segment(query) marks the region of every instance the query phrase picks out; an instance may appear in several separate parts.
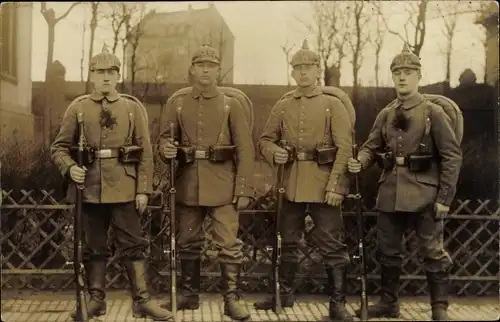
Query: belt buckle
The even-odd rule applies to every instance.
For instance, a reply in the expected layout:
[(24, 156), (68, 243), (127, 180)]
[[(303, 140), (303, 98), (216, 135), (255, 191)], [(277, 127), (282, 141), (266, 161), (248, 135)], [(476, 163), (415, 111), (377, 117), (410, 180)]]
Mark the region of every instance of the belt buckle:
[(397, 166), (403, 166), (405, 163), (405, 157), (399, 156), (395, 158), (395, 162)]
[(298, 152), (296, 155), (298, 161), (304, 161), (306, 158), (306, 153), (304, 152)]
[(112, 156), (112, 152), (111, 149), (103, 149), (99, 150), (97, 154), (99, 158), (110, 158)]
[(195, 158), (198, 159), (202, 159), (206, 158), (206, 151), (200, 150), (196, 150), (195, 153)]

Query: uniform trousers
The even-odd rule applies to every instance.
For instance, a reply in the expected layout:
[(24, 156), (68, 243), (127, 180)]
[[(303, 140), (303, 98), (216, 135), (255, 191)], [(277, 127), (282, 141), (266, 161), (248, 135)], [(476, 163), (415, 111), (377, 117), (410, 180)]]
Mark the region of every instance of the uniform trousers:
[(82, 208), (83, 244), (83, 256), (85, 261), (106, 260), (110, 257), (111, 253), (107, 243), (108, 239), (108, 231), (111, 226), (116, 238), (116, 248), (118, 256), (122, 259), (129, 261), (143, 260), (146, 256), (146, 251), (149, 245), (143, 234), (140, 215), (136, 209), (135, 202), (127, 202), (123, 203), (99, 204), (84, 203)]
[(238, 237), (239, 223), (239, 213), (234, 204), (223, 205), (214, 207), (200, 206), (188, 206), (179, 204), (177, 208), (178, 217), (178, 237), (179, 255), (181, 259), (192, 260), (199, 259), (205, 242), (205, 233), (203, 229), (204, 220), (208, 215), (212, 220), (211, 227), (212, 241), (218, 252), (218, 258), (221, 263), (234, 264), (241, 264), (243, 257), (242, 249), (243, 243)]
[(380, 212), (378, 217), (377, 230), (377, 241), (378, 247), (377, 256), (382, 266), (391, 267), (401, 267), (403, 261), (402, 242), (404, 233), (410, 229), (416, 231), (419, 249), (418, 255), (423, 264), (427, 272), (440, 272), (445, 271), (451, 266), (452, 261), (448, 253), (444, 248), (443, 237), (443, 220), (435, 220), (433, 208), (430, 206), (421, 212)]
[[(345, 233), (342, 215), (340, 207), (333, 207), (323, 203), (310, 203), (310, 215), (314, 223), (314, 227), (312, 231), (312, 238), (319, 249), (326, 267), (333, 268), (349, 265), (350, 261), (347, 245), (345, 243)], [(297, 203), (286, 200), (283, 201), (282, 216), (280, 219), (280, 230), (282, 237), (282, 258), (284, 262), (289, 262), (296, 263), (299, 259), (299, 244), (302, 236), (305, 230), (305, 220), (307, 203)]]

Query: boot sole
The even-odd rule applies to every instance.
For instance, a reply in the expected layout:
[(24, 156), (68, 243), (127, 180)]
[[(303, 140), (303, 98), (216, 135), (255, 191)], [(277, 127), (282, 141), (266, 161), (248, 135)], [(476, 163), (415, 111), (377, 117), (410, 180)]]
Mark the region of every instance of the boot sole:
[(154, 321), (161, 321), (174, 322), (175, 320), (175, 318), (174, 317), (156, 318), (143, 313), (135, 313), (134, 311), (133, 316), (135, 319), (139, 319), (148, 318), (153, 320)]
[[(100, 317), (101, 316), (106, 315), (106, 311), (100, 311), (100, 312), (93, 314), (89, 314), (88, 312), (88, 318), (91, 319), (96, 317)], [(74, 321), (76, 318), (76, 314), (72, 313), (70, 316), (70, 318)]]

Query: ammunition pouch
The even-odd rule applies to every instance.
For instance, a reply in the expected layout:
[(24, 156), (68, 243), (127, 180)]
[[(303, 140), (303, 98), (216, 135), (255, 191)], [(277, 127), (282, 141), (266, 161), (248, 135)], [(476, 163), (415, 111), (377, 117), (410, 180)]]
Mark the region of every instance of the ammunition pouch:
[(287, 146), (283, 146), (282, 148), (287, 151), (288, 155), (286, 164), (287, 163), (291, 163), (295, 161), (296, 157), (296, 151), (295, 147), (286, 145)]
[(415, 173), (425, 172), (429, 170), (432, 166), (432, 162), (434, 158), (432, 154), (411, 154), (407, 156), (407, 161), (408, 167), (410, 172)]
[(143, 149), (141, 146), (131, 145), (129, 146), (123, 146), (119, 148), (119, 160), (121, 163), (128, 164), (136, 164), (141, 162)]
[[(96, 148), (87, 146), (83, 148), (83, 166), (87, 167), (91, 165), (95, 162), (96, 158)], [(70, 149), (70, 155), (73, 160), (77, 161), (78, 159), (78, 146), (71, 146)]]
[(333, 146), (334, 147), (328, 147), (316, 148), (316, 160), (318, 165), (321, 165), (330, 164), (334, 162), (336, 158), (337, 151), (338, 151), (337, 147)]
[(195, 160), (195, 152), (196, 150), (194, 146), (187, 146), (183, 145), (185, 146), (178, 146), (177, 155), (177, 159), (180, 163), (184, 164), (188, 164), (194, 162)]
[(209, 147), (208, 156), (208, 160), (212, 162), (224, 162), (229, 160), (233, 160), (234, 158), (235, 145), (214, 145)]
[(394, 159), (393, 153), (391, 151), (388, 151), (384, 152), (376, 152), (375, 155), (375, 161), (380, 168), (384, 170), (389, 170), (393, 168), (395, 164)]

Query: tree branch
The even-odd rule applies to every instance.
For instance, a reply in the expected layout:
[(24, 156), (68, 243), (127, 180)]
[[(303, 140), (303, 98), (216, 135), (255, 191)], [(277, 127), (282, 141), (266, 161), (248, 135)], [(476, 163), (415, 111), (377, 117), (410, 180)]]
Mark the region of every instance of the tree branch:
[(68, 9), (65, 13), (58, 18), (55, 19), (55, 23), (56, 23), (63, 19), (67, 17), (73, 8), (80, 4), (80, 2), (75, 2), (77, 3), (73, 3)]

